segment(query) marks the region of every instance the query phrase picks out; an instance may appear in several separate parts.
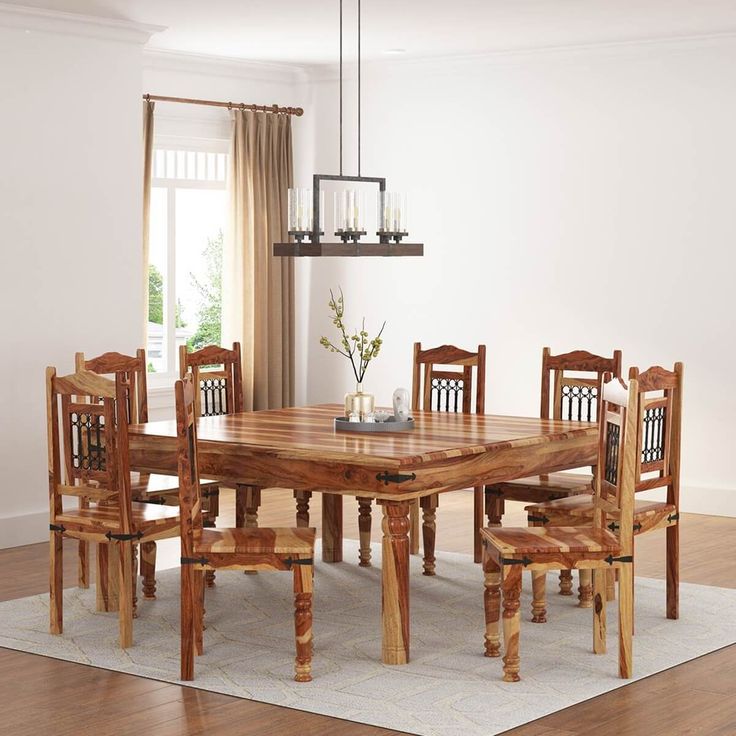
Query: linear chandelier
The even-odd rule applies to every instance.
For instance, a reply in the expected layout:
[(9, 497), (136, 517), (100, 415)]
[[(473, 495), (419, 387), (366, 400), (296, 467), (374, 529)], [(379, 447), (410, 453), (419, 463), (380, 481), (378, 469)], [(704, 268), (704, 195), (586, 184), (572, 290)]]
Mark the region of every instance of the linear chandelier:
[[(291, 243), (274, 243), (274, 256), (364, 255), (423, 255), (423, 244), (402, 242), (408, 238), (407, 199), (405, 192), (387, 191), (385, 177), (369, 177), (361, 175), (361, 0), (357, 0), (357, 176), (345, 175), (343, 169), (343, 0), (339, 0), (339, 174), (313, 174), (313, 188), (292, 188), (288, 190), (288, 232)], [(340, 242), (323, 242), (325, 203), (324, 190), (320, 188), (323, 181), (342, 182), (348, 186), (334, 192), (334, 233)], [(368, 233), (369, 212), (366, 190), (349, 186), (357, 183), (378, 185), (375, 202), (375, 225), (378, 242), (360, 242)]]

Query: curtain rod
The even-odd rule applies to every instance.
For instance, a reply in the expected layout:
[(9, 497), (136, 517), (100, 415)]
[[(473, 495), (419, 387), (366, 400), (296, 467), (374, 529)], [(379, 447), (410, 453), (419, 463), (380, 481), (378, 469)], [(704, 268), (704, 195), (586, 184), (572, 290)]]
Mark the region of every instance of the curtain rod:
[(303, 108), (299, 107), (282, 107), (275, 104), (270, 106), (253, 104), (237, 103), (185, 98), (156, 95), (144, 94), (142, 99), (148, 100), (167, 102), (201, 105), (234, 109), (260, 111), (267, 113), (278, 113), (299, 116), (303, 115)]

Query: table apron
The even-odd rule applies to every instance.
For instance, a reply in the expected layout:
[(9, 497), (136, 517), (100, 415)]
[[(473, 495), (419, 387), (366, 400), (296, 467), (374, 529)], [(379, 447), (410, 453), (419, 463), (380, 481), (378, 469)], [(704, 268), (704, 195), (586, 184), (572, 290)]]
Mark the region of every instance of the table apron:
[[(341, 463), (316, 457), (305, 459), (282, 458), (272, 454), (243, 451), (242, 447), (229, 447), (222, 443), (199, 442), (198, 450), (199, 471), (202, 478), (262, 487), (279, 487), (301, 490), (323, 491), (376, 498), (410, 498), (515, 479), (528, 476), (587, 466), (595, 463), (597, 437), (593, 433), (514, 446), (499, 445), (481, 453), (399, 467), (368, 455), (365, 464)], [(130, 435), (130, 467), (143, 472), (160, 472), (173, 474), (177, 472), (176, 438), (139, 435)]]

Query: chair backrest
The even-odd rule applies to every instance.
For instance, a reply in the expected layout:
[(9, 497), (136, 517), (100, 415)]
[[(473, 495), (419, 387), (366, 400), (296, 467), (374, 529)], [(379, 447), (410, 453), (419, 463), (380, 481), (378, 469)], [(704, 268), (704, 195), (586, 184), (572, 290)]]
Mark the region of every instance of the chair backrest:
[(181, 524), (182, 557), (192, 557), (194, 539), (202, 531), (202, 508), (196, 448), (197, 444), (196, 433), (196, 391), (193, 376), (188, 374), (181, 380), (176, 380), (175, 387), (176, 421), (177, 425), (177, 459), (179, 483), (180, 514)]
[(473, 413), (473, 367), (476, 371), (474, 412), (480, 414), (485, 413), (486, 345), (479, 345), (477, 352), (471, 352), (449, 345), (424, 350), (418, 341), (414, 346), (414, 356), (412, 390), (412, 407), (416, 409), (451, 412)]
[(240, 343), (234, 342), (232, 350), (212, 345), (190, 353), (185, 346), (180, 346), (180, 375), (183, 379), (187, 372), (191, 372), (195, 386), (199, 389), (195, 394), (195, 411), (197, 417), (217, 416), (244, 411), (241, 352)]
[(633, 547), (633, 518), (637, 465), (639, 398), (639, 390), (636, 378), (630, 379), (628, 388), (621, 378), (612, 378), (606, 375), (601, 386), (598, 453), (594, 491), (594, 526), (602, 527), (610, 517), (618, 522), (622, 555), (630, 555)]
[(668, 503), (679, 504), (680, 447), (681, 441), (683, 363), (677, 362), (672, 372), (659, 366), (654, 366), (641, 373), (635, 366), (630, 369), (628, 378), (637, 380), (639, 395), (638, 460), (636, 492), (668, 487)]
[(119, 407), (128, 407), (129, 385), (123, 380), (112, 381), (93, 372), (84, 370), (62, 377), (57, 376), (55, 368), (49, 366), (46, 370), (49, 492), (51, 524), (62, 511), (62, 496), (82, 497), (117, 505), (120, 515), (120, 533), (132, 533), (132, 514), (128, 450), (127, 409), (121, 411)]
[(610, 373), (615, 378), (621, 377), (621, 351), (616, 349), (610, 359), (581, 350), (553, 356), (549, 347), (544, 347), (542, 357), (541, 400), (540, 415), (542, 419), (558, 419), (597, 422), (600, 405), (601, 386), (604, 374)]
[(115, 352), (106, 352), (94, 358), (87, 360), (83, 352), (76, 352), (75, 357), (75, 371), (87, 370), (101, 375), (116, 376), (121, 373), (123, 380), (129, 384), (130, 388), (128, 403), (128, 417), (131, 424), (148, 422), (147, 385), (147, 366), (145, 349), (137, 349), (135, 356), (130, 356)]

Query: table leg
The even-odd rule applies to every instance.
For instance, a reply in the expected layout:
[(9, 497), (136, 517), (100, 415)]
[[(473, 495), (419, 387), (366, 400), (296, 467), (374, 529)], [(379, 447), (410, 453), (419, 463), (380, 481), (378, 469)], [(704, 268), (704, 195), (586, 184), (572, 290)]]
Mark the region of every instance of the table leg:
[(343, 496), (338, 494), (322, 493), (322, 561), (327, 562), (341, 562), (343, 558), (342, 540), (343, 536)]
[(409, 607), (409, 515), (410, 503), (405, 501), (382, 500), (383, 515), (382, 526), (383, 533), (382, 546), (382, 630), (383, 634), (382, 653), (382, 661), (386, 664), (406, 664), (409, 660), (410, 636)]

